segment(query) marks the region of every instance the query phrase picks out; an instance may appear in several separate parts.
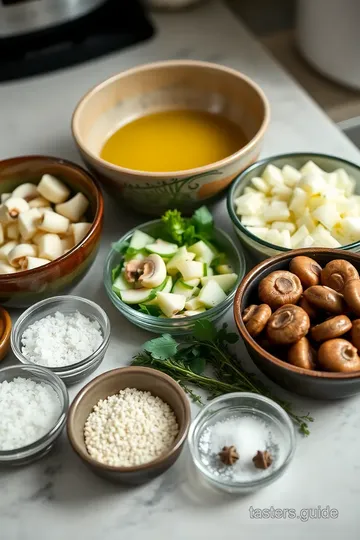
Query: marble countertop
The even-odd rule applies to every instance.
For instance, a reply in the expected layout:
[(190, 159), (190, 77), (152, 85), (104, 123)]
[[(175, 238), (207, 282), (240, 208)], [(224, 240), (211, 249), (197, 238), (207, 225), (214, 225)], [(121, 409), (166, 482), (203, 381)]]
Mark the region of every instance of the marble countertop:
[[(0, 472), (0, 540), (58, 540), (78, 538), (89, 540), (116, 540), (130, 536), (135, 539), (161, 539), (170, 535), (173, 540), (215, 540), (221, 537), (261, 539), (296, 538), (336, 538), (342, 533), (350, 539), (358, 538), (359, 519), (358, 502), (360, 497), (358, 452), (360, 421), (359, 413), (360, 397), (334, 403), (318, 402), (288, 396), (301, 411), (310, 411), (316, 420), (307, 439), (299, 437), (297, 451), (291, 466), (283, 477), (270, 487), (244, 498), (234, 498), (211, 490), (194, 474), (187, 449), (172, 469), (148, 485), (131, 489), (112, 485), (98, 478), (86, 469), (73, 453), (64, 434), (53, 453), (39, 462), (22, 469)], [(89, 88), (118, 71), (148, 61), (173, 58), (192, 58), (222, 63), (243, 71), (262, 86), (272, 105), (272, 118), (263, 156), (290, 151), (318, 151), (336, 154), (360, 163), (359, 152), (302, 89), (290, 78), (222, 4), (214, 1), (186, 13), (156, 15), (157, 36), (149, 42), (87, 64), (54, 74), (0, 86), (1, 119), (0, 158), (33, 153), (54, 155), (80, 162), (69, 131), (71, 115), (78, 100)], [(149, 336), (122, 318), (106, 297), (102, 282), (103, 261), (110, 243), (141, 221), (136, 216), (119, 213), (107, 198), (103, 243), (92, 270), (74, 292), (97, 301), (108, 313), (112, 326), (111, 343), (104, 362), (95, 374), (126, 364)], [(249, 508), (293, 508), (298, 511), (320, 507), (337, 509), (338, 519), (253, 519)], [(224, 201), (215, 207), (216, 219), (221, 226), (231, 232)], [(239, 345), (237, 353), (254, 370), (243, 346)], [(82, 385), (70, 389), (71, 399)], [(232, 326), (232, 313), (225, 317)], [(8, 358), (4, 365), (10, 364), (15, 360)]]

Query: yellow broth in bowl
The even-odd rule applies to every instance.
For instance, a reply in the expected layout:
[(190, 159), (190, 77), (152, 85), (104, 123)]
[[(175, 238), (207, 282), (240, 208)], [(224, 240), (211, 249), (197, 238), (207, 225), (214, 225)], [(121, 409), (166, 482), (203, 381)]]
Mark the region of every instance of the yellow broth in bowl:
[(247, 139), (239, 126), (224, 116), (205, 111), (185, 109), (183, 110), (170, 110), (153, 113), (138, 118), (122, 126), (109, 137), (103, 147), (100, 154), (103, 159), (113, 164), (135, 170), (153, 172), (165, 172), (187, 170), (217, 162), (233, 154), (247, 143)]

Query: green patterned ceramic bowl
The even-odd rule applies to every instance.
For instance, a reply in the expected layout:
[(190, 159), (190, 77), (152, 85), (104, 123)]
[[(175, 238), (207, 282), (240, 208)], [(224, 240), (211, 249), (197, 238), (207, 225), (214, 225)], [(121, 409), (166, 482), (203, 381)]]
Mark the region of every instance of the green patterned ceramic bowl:
[[(227, 298), (215, 307), (208, 310), (198, 315), (182, 318), (171, 319), (158, 317), (142, 313), (130, 305), (124, 303), (112, 289), (112, 271), (122, 261), (122, 255), (115, 250), (111, 249), (106, 259), (104, 271), (104, 283), (106, 291), (112, 303), (129, 321), (138, 326), (149, 331), (161, 334), (166, 333), (175, 335), (188, 334), (192, 332), (196, 321), (206, 319), (214, 322), (224, 315), (227, 310), (232, 306), (234, 297), (236, 290), (245, 274), (246, 266), (246, 262), (243, 253), (237, 249), (230, 237), (220, 229), (215, 229), (215, 240), (224, 253), (226, 253), (230, 264), (238, 275), (237, 281), (229, 292)], [(142, 231), (150, 235), (155, 234), (161, 224), (161, 220), (155, 220), (143, 224), (140, 228)], [(136, 227), (130, 231), (119, 240), (119, 243), (128, 242), (131, 238), (133, 234), (140, 227)]]
[[(199, 61), (182, 60), (155, 63), (137, 67), (114, 76), (97, 86), (84, 96), (75, 110), (72, 121), (73, 136), (84, 161), (111, 195), (139, 212), (159, 217), (167, 208), (177, 208), (188, 215), (196, 208), (217, 197), (241, 171), (257, 159), (269, 121), (269, 104), (261, 89), (250, 79), (235, 70), (219, 65)], [(100, 158), (101, 149), (107, 137), (122, 125), (136, 118), (159, 110), (194, 109), (219, 113), (240, 125), (249, 142), (233, 154), (222, 160), (206, 166), (176, 172), (144, 172), (114, 165)]]

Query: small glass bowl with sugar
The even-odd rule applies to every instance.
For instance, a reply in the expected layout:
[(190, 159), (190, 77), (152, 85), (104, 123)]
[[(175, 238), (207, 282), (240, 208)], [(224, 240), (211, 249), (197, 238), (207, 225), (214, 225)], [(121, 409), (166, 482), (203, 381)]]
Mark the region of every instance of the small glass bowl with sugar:
[(218, 397), (201, 410), (191, 425), (189, 435), (189, 445), (194, 464), (203, 477), (215, 488), (236, 495), (245, 494), (262, 488), (272, 483), (284, 473), (293, 458), (296, 444), (294, 427), (287, 413), (275, 402), (261, 395), (237, 392)]
[(89, 375), (101, 364), (109, 344), (110, 336), (110, 322), (104, 310), (91, 300), (75, 296), (69, 295), (65, 296), (56, 296), (39, 302), (27, 309), (14, 324), (11, 335), (11, 346), (14, 354), (21, 363), (37, 365), (47, 368), (57, 375), (68, 385), (75, 384)]

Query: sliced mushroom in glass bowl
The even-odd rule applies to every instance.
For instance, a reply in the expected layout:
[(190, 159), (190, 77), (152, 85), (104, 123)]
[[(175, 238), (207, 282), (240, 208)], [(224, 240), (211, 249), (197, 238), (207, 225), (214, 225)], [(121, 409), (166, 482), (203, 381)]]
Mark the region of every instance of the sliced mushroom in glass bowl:
[[(234, 303), (234, 315), (238, 331), (250, 356), (258, 368), (272, 380), (284, 388), (298, 394), (317, 399), (339, 399), (360, 393), (360, 294), (353, 291), (360, 291), (360, 255), (348, 251), (320, 248), (295, 250), (261, 262), (245, 276), (236, 292)], [(298, 280), (291, 278), (287, 284), (283, 281), (291, 272), (300, 280), (300, 296)], [(289, 304), (289, 297), (292, 287), (296, 292)], [(341, 290), (332, 289), (329, 284)]]

